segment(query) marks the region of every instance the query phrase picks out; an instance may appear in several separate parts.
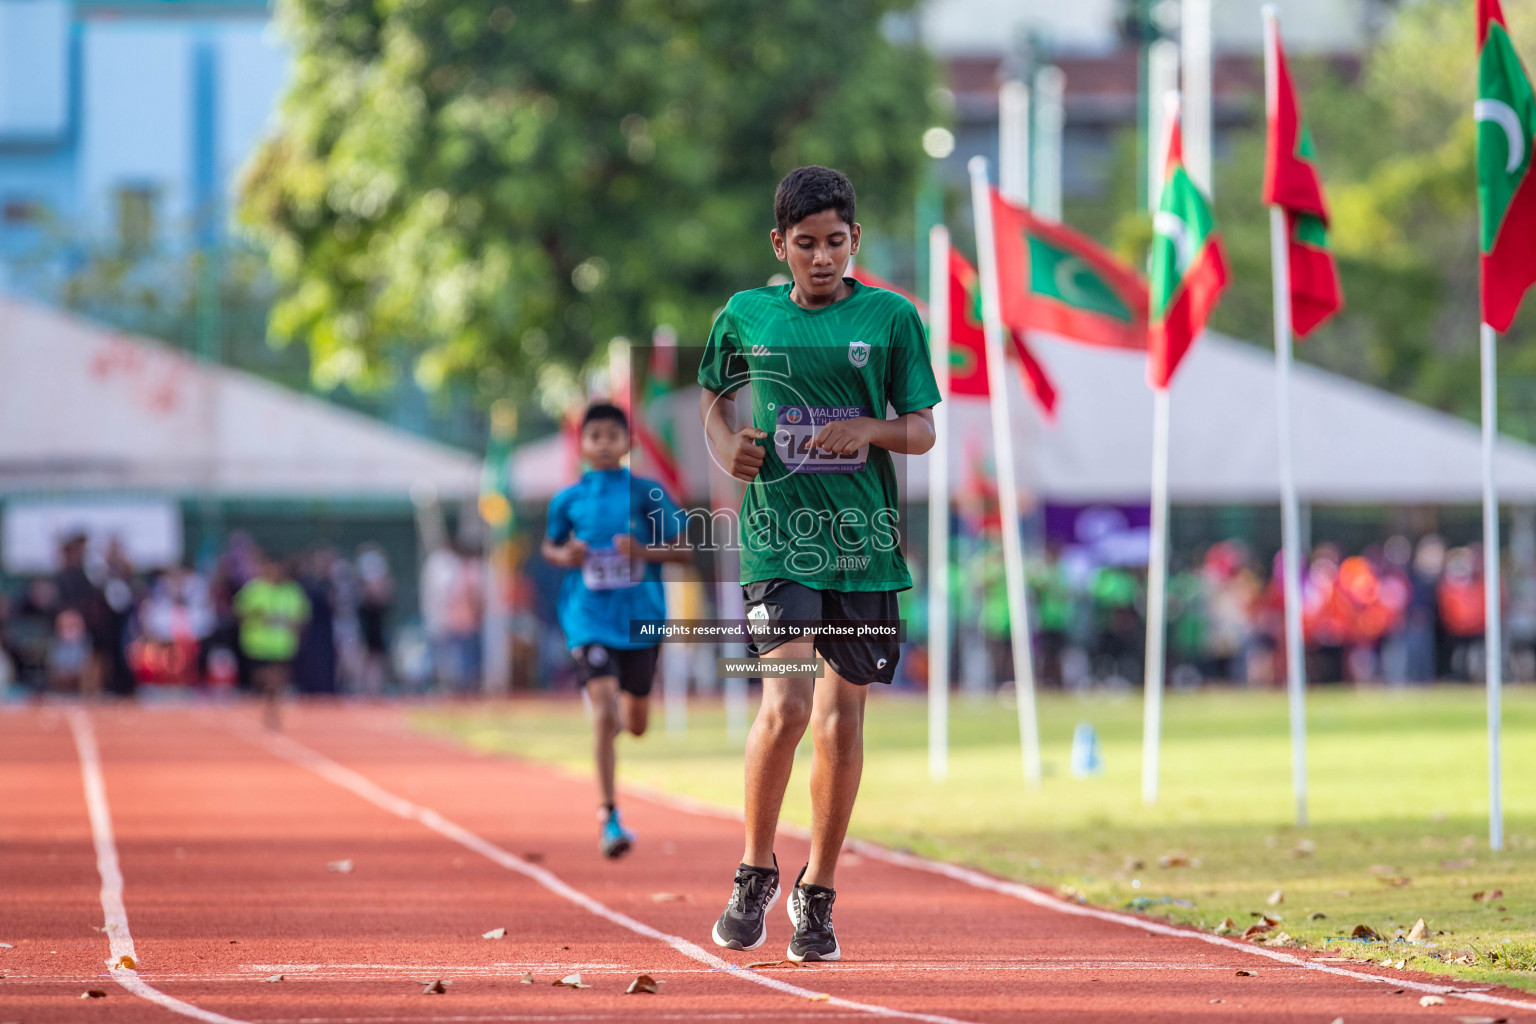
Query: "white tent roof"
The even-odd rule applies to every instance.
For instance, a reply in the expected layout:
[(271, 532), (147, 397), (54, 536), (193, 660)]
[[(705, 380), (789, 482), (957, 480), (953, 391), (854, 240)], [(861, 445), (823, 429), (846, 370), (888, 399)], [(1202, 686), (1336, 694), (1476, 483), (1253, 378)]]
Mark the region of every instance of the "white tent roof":
[[(1292, 380), (1295, 470), (1301, 499), (1321, 503), (1476, 503), (1481, 497), (1479, 430), (1460, 419), (1305, 364), (1295, 365)], [(1018, 478), (1027, 494), (1056, 502), (1145, 501), (1150, 489), (1152, 403), (1143, 354), (1083, 346), (1044, 335), (1031, 339), (1060, 392), (1057, 423), (1048, 424), (1022, 392), (1017, 374), (1009, 373)], [(1263, 350), (1211, 334), (1200, 341), (1180, 369), (1172, 390), (1170, 486), (1172, 501), (1186, 503), (1264, 503), (1278, 501), (1277, 408), (1274, 357)], [(524, 448), (514, 463), (515, 486), (520, 497), (543, 497), (572, 480), (575, 469), (562, 439), (552, 438)], [(990, 452), (990, 409), (984, 401), (958, 398), (951, 406), (951, 484), (956, 489), (979, 453)], [(1536, 447), (1502, 437), (1497, 448), (1497, 475), (1502, 501), (1536, 502)], [(714, 471), (697, 419), (695, 394), (684, 392), (675, 401), (685, 468), (695, 494), (707, 493), (706, 471)], [(897, 459), (906, 498), (919, 501), (927, 495), (928, 458)]]
[(478, 490), (479, 460), (464, 452), (412, 436), (366, 417), (235, 370), (204, 365), (165, 345), (120, 334), (53, 310), (0, 299), (0, 379), (5, 385), (0, 404), (0, 493), (123, 490), (267, 497), (406, 497), (416, 488), (430, 488), (446, 496), (470, 496)]

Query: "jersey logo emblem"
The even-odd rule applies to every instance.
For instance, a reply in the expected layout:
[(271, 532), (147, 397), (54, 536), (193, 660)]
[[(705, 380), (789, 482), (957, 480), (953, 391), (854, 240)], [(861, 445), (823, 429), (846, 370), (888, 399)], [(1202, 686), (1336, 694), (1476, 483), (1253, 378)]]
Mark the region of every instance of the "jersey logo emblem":
[(870, 346), (867, 342), (859, 341), (849, 343), (848, 357), (851, 364), (858, 369), (867, 365), (870, 354)]
[(792, 407), (784, 411), (784, 417), (786, 422), (792, 424), (796, 424), (800, 423), (803, 417), (803, 411), (798, 407)]
[(757, 344), (752, 347), (751, 354), (756, 357), (761, 357), (769, 355), (769, 350), (766, 345)]

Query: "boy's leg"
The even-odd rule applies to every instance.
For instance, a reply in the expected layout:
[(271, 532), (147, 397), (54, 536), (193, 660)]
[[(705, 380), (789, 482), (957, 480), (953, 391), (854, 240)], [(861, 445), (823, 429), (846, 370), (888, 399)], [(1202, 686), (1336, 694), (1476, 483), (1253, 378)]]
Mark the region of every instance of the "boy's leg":
[[(745, 808), (746, 842), (742, 863), (766, 869), (775, 867), (773, 855), (774, 840), (783, 798), (793, 766), (795, 751), (811, 719), (814, 680), (807, 678), (764, 678), (762, 704), (747, 738), (745, 762)], [(780, 659), (805, 660), (814, 657), (814, 643), (807, 640), (784, 644), (762, 656), (765, 661)]]
[(623, 713), (624, 730), (637, 737), (643, 736), (648, 727), (649, 697), (639, 697), (624, 691), (621, 698), (621, 702)]
[(586, 686), (593, 713), (593, 751), (603, 807), (612, 807), (615, 802), (615, 740), (620, 730), (619, 719), (618, 679), (610, 674), (589, 679)]
[(812, 817), (812, 840), (808, 865), (801, 882), (835, 889), (834, 875), (860, 783), (863, 764), (863, 725), (868, 685), (857, 685), (846, 680), (828, 665), (825, 677), (816, 683), (811, 719), (814, 749), (811, 773)]

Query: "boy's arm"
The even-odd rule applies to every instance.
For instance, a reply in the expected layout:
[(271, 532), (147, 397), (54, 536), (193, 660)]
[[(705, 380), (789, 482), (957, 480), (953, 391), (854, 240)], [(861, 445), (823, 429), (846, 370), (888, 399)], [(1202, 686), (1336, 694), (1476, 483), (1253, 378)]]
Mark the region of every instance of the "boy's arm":
[(563, 542), (558, 543), (546, 536), (541, 543), (541, 553), (546, 560), (556, 566), (567, 568), (579, 567), (584, 561), (586, 553), (586, 544), (574, 536)]
[(614, 537), (614, 545), (616, 550), (632, 559), (656, 563), (673, 563), (686, 564), (692, 561), (693, 553), (688, 547), (669, 545), (648, 545), (640, 543), (634, 535), (622, 534)]
[(719, 456), (722, 465), (731, 476), (749, 483), (757, 476), (766, 455), (766, 449), (754, 442), (768, 438), (768, 433), (750, 425), (739, 429), (733, 427), (734, 397), (702, 388), (700, 399), (700, 415), (708, 437)]
[(861, 417), (827, 423), (817, 434), (812, 443), (817, 447), (838, 454), (851, 454), (868, 443), (901, 454), (918, 455), (926, 453), (933, 447), (936, 437), (931, 406), (903, 414), (893, 419), (877, 419), (873, 417)]

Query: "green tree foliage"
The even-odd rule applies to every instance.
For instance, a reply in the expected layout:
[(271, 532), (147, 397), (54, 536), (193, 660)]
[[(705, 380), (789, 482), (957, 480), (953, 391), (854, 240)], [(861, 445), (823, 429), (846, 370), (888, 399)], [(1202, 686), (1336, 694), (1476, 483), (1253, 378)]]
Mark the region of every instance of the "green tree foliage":
[(730, 292), (762, 284), (776, 268), (767, 241), (776, 178), (800, 163), (826, 163), (848, 172), (861, 192), (861, 218), (898, 227), (908, 218), (922, 161), (920, 135), (937, 117), (927, 104), (935, 68), (923, 53), (893, 40), (915, 0), (545, 0), (282, 0), (279, 17), (296, 52), (295, 76), (278, 133), (255, 157), (243, 189), (243, 219), (267, 247), (283, 292), (271, 319), (275, 334), (307, 341), (322, 379), (367, 378), (393, 345), (419, 349), (418, 375), (430, 384), (474, 367), (493, 374), (514, 394), (556, 388), (615, 335), (646, 335), (656, 324), (671, 323), (688, 339), (700, 339)]

